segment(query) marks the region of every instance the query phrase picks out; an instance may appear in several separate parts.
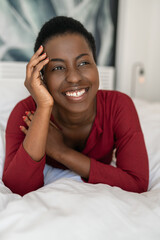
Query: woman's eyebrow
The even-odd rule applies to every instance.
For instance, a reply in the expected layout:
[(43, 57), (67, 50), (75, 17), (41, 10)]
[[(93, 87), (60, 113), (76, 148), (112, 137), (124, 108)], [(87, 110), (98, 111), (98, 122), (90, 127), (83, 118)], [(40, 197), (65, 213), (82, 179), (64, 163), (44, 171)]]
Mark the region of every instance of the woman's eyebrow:
[(52, 61), (59, 61), (64, 62), (64, 60), (59, 58), (53, 58), (49, 60)]
[[(65, 62), (65, 60), (60, 58), (53, 58), (49, 60), (55, 62), (56, 61)], [(81, 54), (75, 58), (77, 60), (82, 57), (90, 54), (87, 53), (83, 53)]]
[(77, 60), (82, 57), (90, 54), (87, 53), (84, 53), (80, 54), (80, 55), (76, 57), (76, 61)]

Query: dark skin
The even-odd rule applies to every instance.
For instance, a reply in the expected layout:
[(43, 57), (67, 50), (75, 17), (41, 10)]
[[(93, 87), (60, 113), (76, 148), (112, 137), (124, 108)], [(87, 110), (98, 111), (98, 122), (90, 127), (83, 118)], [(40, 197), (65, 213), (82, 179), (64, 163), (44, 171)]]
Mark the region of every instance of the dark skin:
[[(87, 42), (83, 36), (76, 34), (65, 34), (52, 38), (34, 54), (27, 67), (27, 72), (25, 84), (37, 104), (36, 112), (33, 114), (29, 112), (27, 117), (24, 120), (27, 124), (29, 128), (21, 127), (21, 129), (26, 135), (23, 144), (24, 147), (33, 160), (40, 161), (45, 153), (52, 158), (61, 163), (81, 176), (87, 179), (89, 177), (90, 163), (90, 159), (86, 156), (80, 153), (84, 148), (92, 127), (96, 114), (96, 95), (99, 85), (98, 71), (93, 56), (92, 52)], [(40, 72), (43, 68), (44, 72), (43, 81), (45, 83), (46, 87), (45, 87), (40, 78)], [(52, 113), (55, 119), (55, 123), (50, 122), (50, 117)], [(41, 55), (44, 50), (45, 54)]]

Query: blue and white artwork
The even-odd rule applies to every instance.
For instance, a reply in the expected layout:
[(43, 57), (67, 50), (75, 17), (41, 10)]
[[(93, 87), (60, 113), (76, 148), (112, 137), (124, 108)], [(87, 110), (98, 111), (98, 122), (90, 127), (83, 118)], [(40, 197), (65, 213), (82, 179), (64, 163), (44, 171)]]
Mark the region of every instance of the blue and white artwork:
[(51, 18), (55, 16), (60, 16), (60, 15), (72, 17), (80, 21), (93, 35), (95, 37), (97, 49), (97, 62), (99, 65), (114, 66), (115, 49), (116, 24), (118, 0), (54, 0), (0, 0), (0, 61), (29, 61), (29, 60), (33, 54), (34, 43), (38, 33), (42, 25)]

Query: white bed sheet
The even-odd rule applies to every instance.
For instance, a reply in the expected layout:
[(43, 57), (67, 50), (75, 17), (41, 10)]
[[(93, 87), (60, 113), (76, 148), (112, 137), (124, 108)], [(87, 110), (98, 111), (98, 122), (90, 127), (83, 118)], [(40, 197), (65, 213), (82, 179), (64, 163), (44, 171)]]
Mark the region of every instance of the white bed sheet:
[(131, 193), (124, 191), (118, 188), (100, 184), (95, 185), (87, 184), (70, 179), (63, 178), (42, 188), (35, 192), (32, 192), (24, 196), (23, 198), (18, 195), (9, 193), (11, 192), (5, 188), (0, 187), (1, 208), (0, 215), (0, 239), (14, 239), (16, 240), (21, 239), (25, 240), (32, 239), (69, 239), (89, 239), (102, 240), (111, 239), (118, 240), (123, 239), (160, 240), (160, 191), (159, 189), (141, 194)]
[[(22, 81), (18, 81), (13, 83), (3, 82), (0, 79), (0, 240), (20, 239), (24, 240), (33, 239), (64, 239), (71, 239), (119, 240), (123, 239), (160, 240), (160, 139), (160, 103), (151, 103), (136, 99), (134, 101), (138, 111), (144, 135), (149, 156), (150, 176), (149, 187), (149, 191), (145, 193), (139, 194), (127, 192), (116, 187), (112, 187), (102, 184), (93, 185), (82, 182), (77, 175), (69, 171), (61, 172), (54, 172), (54, 180), (51, 169), (45, 167), (45, 181), (46, 185), (42, 188), (34, 192), (32, 192), (22, 197), (17, 194), (13, 194), (9, 189), (4, 186), (1, 179), (4, 161), (5, 149), (4, 133), (9, 113), (18, 100), (25, 97), (29, 94), (24, 90)], [(4, 92), (8, 85), (11, 91)]]

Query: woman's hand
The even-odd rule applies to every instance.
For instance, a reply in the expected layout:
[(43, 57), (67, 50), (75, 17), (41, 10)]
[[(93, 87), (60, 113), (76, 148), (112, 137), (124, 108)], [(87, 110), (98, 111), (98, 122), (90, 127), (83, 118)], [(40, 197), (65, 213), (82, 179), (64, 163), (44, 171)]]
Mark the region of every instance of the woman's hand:
[[(53, 122), (50, 121), (49, 126), (49, 127), (46, 144), (46, 154), (52, 158), (57, 159), (58, 156), (60, 152), (65, 150), (67, 147), (64, 142), (63, 139), (63, 135), (62, 133)], [(20, 126), (21, 131), (24, 132), (25, 135), (27, 135), (28, 130), (30, 126), (34, 116), (34, 112), (30, 112), (28, 111), (24, 117), (23, 115), (23, 119), (26, 124), (28, 127), (28, 129), (23, 126)]]
[[(86, 179), (88, 179), (90, 170), (90, 158), (81, 153), (78, 152), (66, 146), (63, 140), (63, 135), (61, 131), (50, 121), (48, 133), (45, 148), (45, 153), (50, 157), (55, 160), (64, 165), (71, 170), (75, 172)], [(29, 112), (26, 113), (27, 116), (24, 116), (24, 120), (28, 127), (32, 126), (32, 122), (34, 117), (33, 113)], [(27, 129), (23, 126), (20, 127), (20, 130), (26, 134), (28, 133), (29, 129), (30, 128)]]
[(43, 53), (42, 55), (43, 50), (43, 46), (40, 46), (40, 47), (37, 51), (32, 57), (28, 64), (27, 63), (26, 74), (25, 85), (28, 90), (34, 99), (38, 107), (42, 108), (46, 107), (50, 106), (49, 107), (53, 106), (53, 99), (42, 80), (41, 74), (40, 70), (41, 71), (45, 65), (49, 62), (49, 58), (47, 58), (46, 53)]

